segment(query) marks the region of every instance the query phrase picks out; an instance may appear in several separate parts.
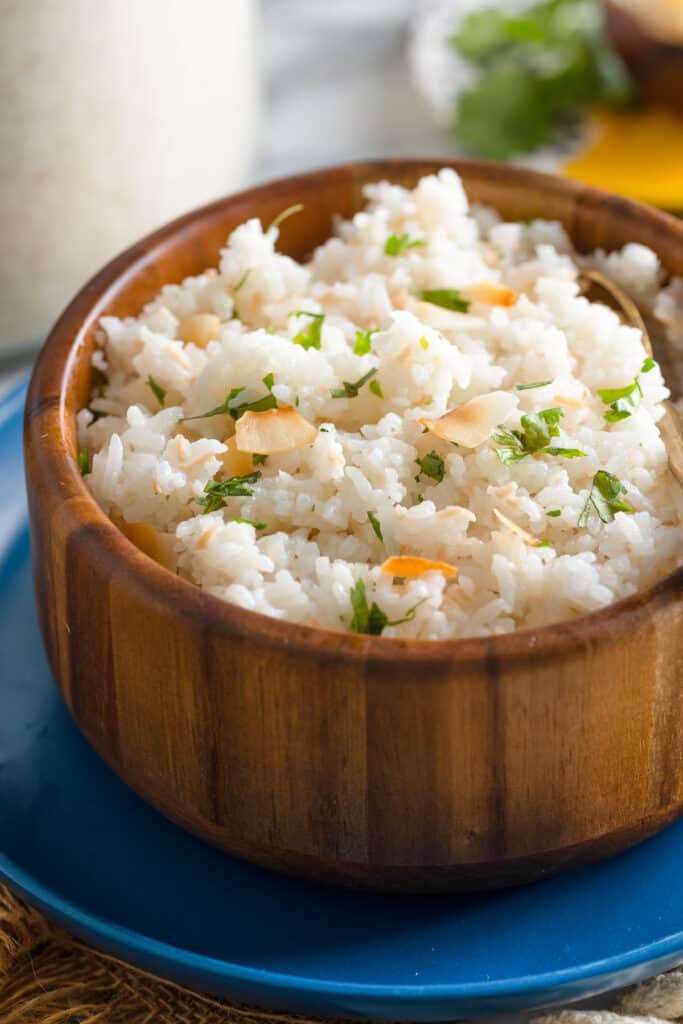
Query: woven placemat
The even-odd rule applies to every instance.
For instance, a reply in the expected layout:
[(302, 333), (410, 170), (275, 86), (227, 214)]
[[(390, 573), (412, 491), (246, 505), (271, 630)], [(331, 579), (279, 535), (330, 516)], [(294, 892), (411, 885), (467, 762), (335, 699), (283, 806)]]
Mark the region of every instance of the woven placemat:
[[(0, 1024), (229, 1024), (314, 1024), (307, 1019), (222, 1002), (162, 980), (90, 948), (51, 923), (0, 886)], [(683, 1019), (683, 970), (675, 970), (618, 995), (612, 1011), (564, 1011), (537, 1018), (535, 1024), (650, 1024)]]

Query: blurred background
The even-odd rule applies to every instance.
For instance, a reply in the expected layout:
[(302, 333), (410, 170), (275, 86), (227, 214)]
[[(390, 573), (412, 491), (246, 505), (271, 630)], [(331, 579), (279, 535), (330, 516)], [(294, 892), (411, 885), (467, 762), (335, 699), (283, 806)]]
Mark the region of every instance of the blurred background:
[(29, 365), (52, 322), (75, 291), (110, 257), (144, 233), (192, 207), (252, 183), (331, 163), (378, 156), (467, 155), (519, 162), (565, 174), (677, 212), (683, 209), (683, 0), (261, 0), (0, 0), (0, 208), (2, 215), (0, 278), (0, 388)]

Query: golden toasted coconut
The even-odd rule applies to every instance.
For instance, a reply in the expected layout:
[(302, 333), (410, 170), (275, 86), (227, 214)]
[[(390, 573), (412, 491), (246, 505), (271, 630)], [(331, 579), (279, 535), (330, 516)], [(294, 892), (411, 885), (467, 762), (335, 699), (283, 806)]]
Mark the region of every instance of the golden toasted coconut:
[(150, 525), (142, 522), (129, 523), (120, 519), (119, 524), (122, 531), (135, 546), (161, 565), (170, 570), (175, 572), (176, 558), (174, 550), (175, 538), (173, 534), (159, 532)]
[(532, 546), (539, 547), (544, 541), (535, 536), (510, 519), (496, 508), (494, 508), (493, 512), (498, 521), (508, 529)]
[(220, 320), (215, 314), (199, 313), (185, 318), (179, 326), (178, 335), (181, 340), (186, 343), (191, 343), (200, 348), (205, 348), (210, 342), (219, 338), (220, 334)]
[(286, 406), (280, 408), (259, 412), (248, 411), (238, 419), (235, 428), (235, 439), (236, 447), (239, 451), (263, 454), (272, 454), (290, 451), (311, 444), (317, 436), (317, 430), (294, 407)]
[(433, 434), (442, 439), (469, 448), (474, 448), (486, 441), (496, 427), (507, 420), (518, 409), (518, 399), (509, 393), (497, 391), (476, 397), (447, 412), (437, 419), (422, 418), (418, 421)]
[(238, 476), (242, 476), (250, 474), (253, 469), (253, 461), (251, 452), (237, 450), (235, 437), (233, 436), (225, 440), (227, 451), (218, 456), (223, 466), (223, 470), (227, 477)]
[(416, 578), (428, 572), (436, 571), (441, 572), (446, 579), (457, 575), (457, 568), (444, 561), (432, 560), (414, 556), (400, 556), (389, 557), (381, 566), (381, 570), (389, 575), (404, 578)]
[(490, 305), (498, 305), (508, 307), (512, 306), (517, 302), (518, 294), (514, 289), (495, 282), (481, 282), (468, 286), (463, 289), (463, 295), (472, 301), (479, 302)]

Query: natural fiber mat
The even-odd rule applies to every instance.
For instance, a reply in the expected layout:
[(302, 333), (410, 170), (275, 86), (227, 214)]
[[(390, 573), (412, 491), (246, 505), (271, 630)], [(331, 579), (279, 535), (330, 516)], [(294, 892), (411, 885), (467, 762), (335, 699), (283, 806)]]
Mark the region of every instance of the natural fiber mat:
[[(307, 1019), (225, 1003), (161, 980), (88, 947), (51, 923), (0, 886), (0, 1024), (234, 1024), (308, 1024)], [(617, 996), (612, 1011), (564, 1011), (538, 1018), (535, 1024), (652, 1024), (683, 1019), (683, 969), (646, 982)]]

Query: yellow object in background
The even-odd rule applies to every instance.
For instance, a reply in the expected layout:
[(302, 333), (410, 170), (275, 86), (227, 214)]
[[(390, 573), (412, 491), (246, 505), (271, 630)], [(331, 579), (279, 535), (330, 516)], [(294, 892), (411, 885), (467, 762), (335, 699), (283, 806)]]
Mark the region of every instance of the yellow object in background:
[(562, 169), (567, 176), (588, 184), (607, 189), (633, 199), (675, 211), (683, 211), (683, 118), (670, 110), (652, 108), (636, 112), (602, 112), (591, 117), (588, 126), (588, 142), (581, 151), (564, 164)]

